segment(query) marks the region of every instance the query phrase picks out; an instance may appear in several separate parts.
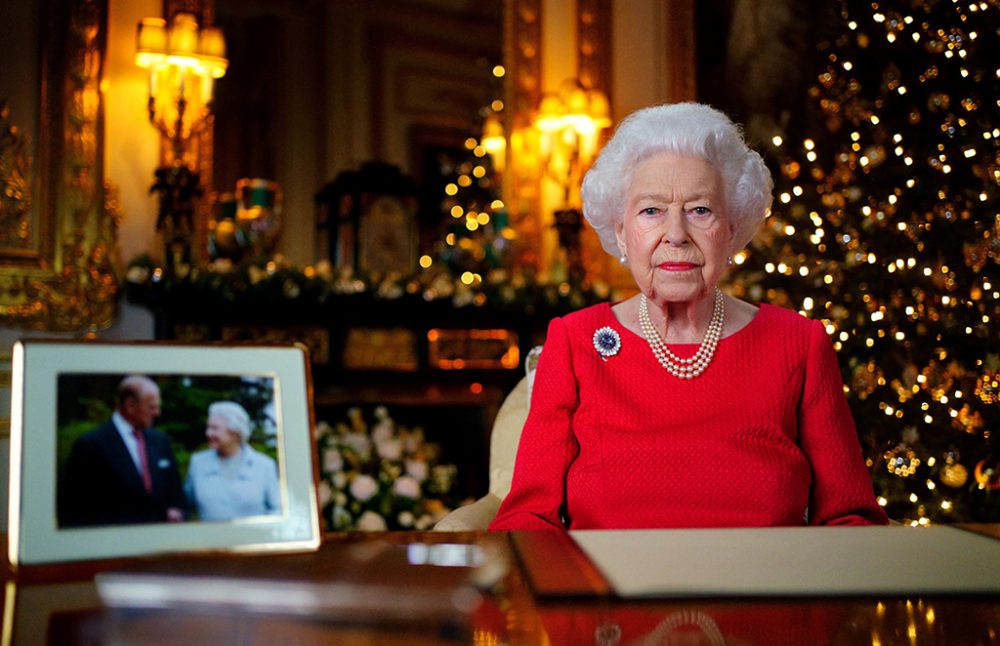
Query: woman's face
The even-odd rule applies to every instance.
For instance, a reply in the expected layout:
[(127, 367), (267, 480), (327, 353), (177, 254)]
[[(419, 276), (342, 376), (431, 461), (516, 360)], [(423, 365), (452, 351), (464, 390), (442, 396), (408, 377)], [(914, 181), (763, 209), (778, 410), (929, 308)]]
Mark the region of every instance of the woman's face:
[(217, 451), (220, 455), (227, 456), (232, 454), (239, 449), (242, 443), (242, 438), (239, 433), (231, 430), (226, 425), (225, 418), (219, 415), (210, 415), (207, 422), (206, 429), (206, 436), (209, 446)]
[(711, 295), (725, 270), (733, 233), (731, 223), (725, 210), (721, 178), (712, 165), (701, 158), (660, 152), (640, 162), (627, 189), (625, 211), (616, 232), (619, 247), (626, 256), (632, 274), (640, 290), (657, 305), (673, 302), (687, 302)]

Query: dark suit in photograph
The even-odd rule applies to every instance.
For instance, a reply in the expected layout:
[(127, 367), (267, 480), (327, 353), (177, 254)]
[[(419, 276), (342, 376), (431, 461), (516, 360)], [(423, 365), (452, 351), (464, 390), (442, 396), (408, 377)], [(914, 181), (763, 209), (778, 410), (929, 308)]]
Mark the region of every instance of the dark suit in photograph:
[(183, 509), (187, 507), (175, 457), (168, 436), (151, 428), (144, 431), (146, 450), (152, 484), (151, 491), (147, 492), (141, 475), (114, 423), (109, 421), (80, 437), (74, 444), (58, 482), (57, 518), (59, 527), (110, 525), (167, 522), (167, 508)]

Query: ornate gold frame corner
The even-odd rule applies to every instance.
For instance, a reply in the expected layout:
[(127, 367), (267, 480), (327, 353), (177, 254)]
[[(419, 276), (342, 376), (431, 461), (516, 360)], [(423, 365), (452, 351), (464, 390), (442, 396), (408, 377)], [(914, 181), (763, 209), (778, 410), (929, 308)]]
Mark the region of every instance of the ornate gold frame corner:
[(65, 331), (95, 330), (112, 325), (117, 313), (117, 233), (120, 218), (117, 193), (104, 179), (104, 116), (101, 84), (107, 39), (107, 0), (50, 0), (39, 39), (41, 57), (40, 88), (24, 88), (20, 90), (38, 92), (38, 134), (34, 143), (13, 124), (19, 115), (10, 115), (0, 99), (0, 326)]

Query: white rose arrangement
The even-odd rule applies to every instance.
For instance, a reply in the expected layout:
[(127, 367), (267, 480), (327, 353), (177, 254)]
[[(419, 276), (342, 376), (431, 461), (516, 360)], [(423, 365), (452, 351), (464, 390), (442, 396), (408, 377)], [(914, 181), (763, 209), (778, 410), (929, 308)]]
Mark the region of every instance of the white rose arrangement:
[(329, 531), (357, 530), (361, 531), (428, 530), (457, 504), (455, 488), (457, 468), (450, 464), (439, 464), (440, 446), (426, 441), (421, 427), (407, 428), (396, 424), (383, 405), (373, 411), (374, 421), (370, 426), (365, 420), (361, 408), (348, 409), (347, 420), (332, 425), (320, 421), (316, 429), (321, 471), (320, 500), (325, 529)]

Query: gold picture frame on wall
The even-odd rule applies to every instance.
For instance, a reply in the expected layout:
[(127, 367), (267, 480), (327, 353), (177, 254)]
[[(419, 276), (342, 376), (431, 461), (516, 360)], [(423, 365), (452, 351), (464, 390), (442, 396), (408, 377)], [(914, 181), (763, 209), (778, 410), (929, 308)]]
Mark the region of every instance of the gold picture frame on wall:
[(359, 266), (362, 270), (384, 273), (396, 273), (406, 275), (416, 268), (417, 237), (416, 214), (416, 200), (409, 196), (369, 194), (362, 197), (362, 214), (360, 228)]
[(118, 287), (115, 264), (118, 210), (116, 193), (106, 185), (104, 175), (104, 117), (101, 85), (107, 38), (107, 0), (47, 0), (41, 3), (4, 3), (5, 37), (0, 49), (4, 70), (0, 75), (0, 326), (52, 330), (93, 330), (109, 326), (115, 318)]

